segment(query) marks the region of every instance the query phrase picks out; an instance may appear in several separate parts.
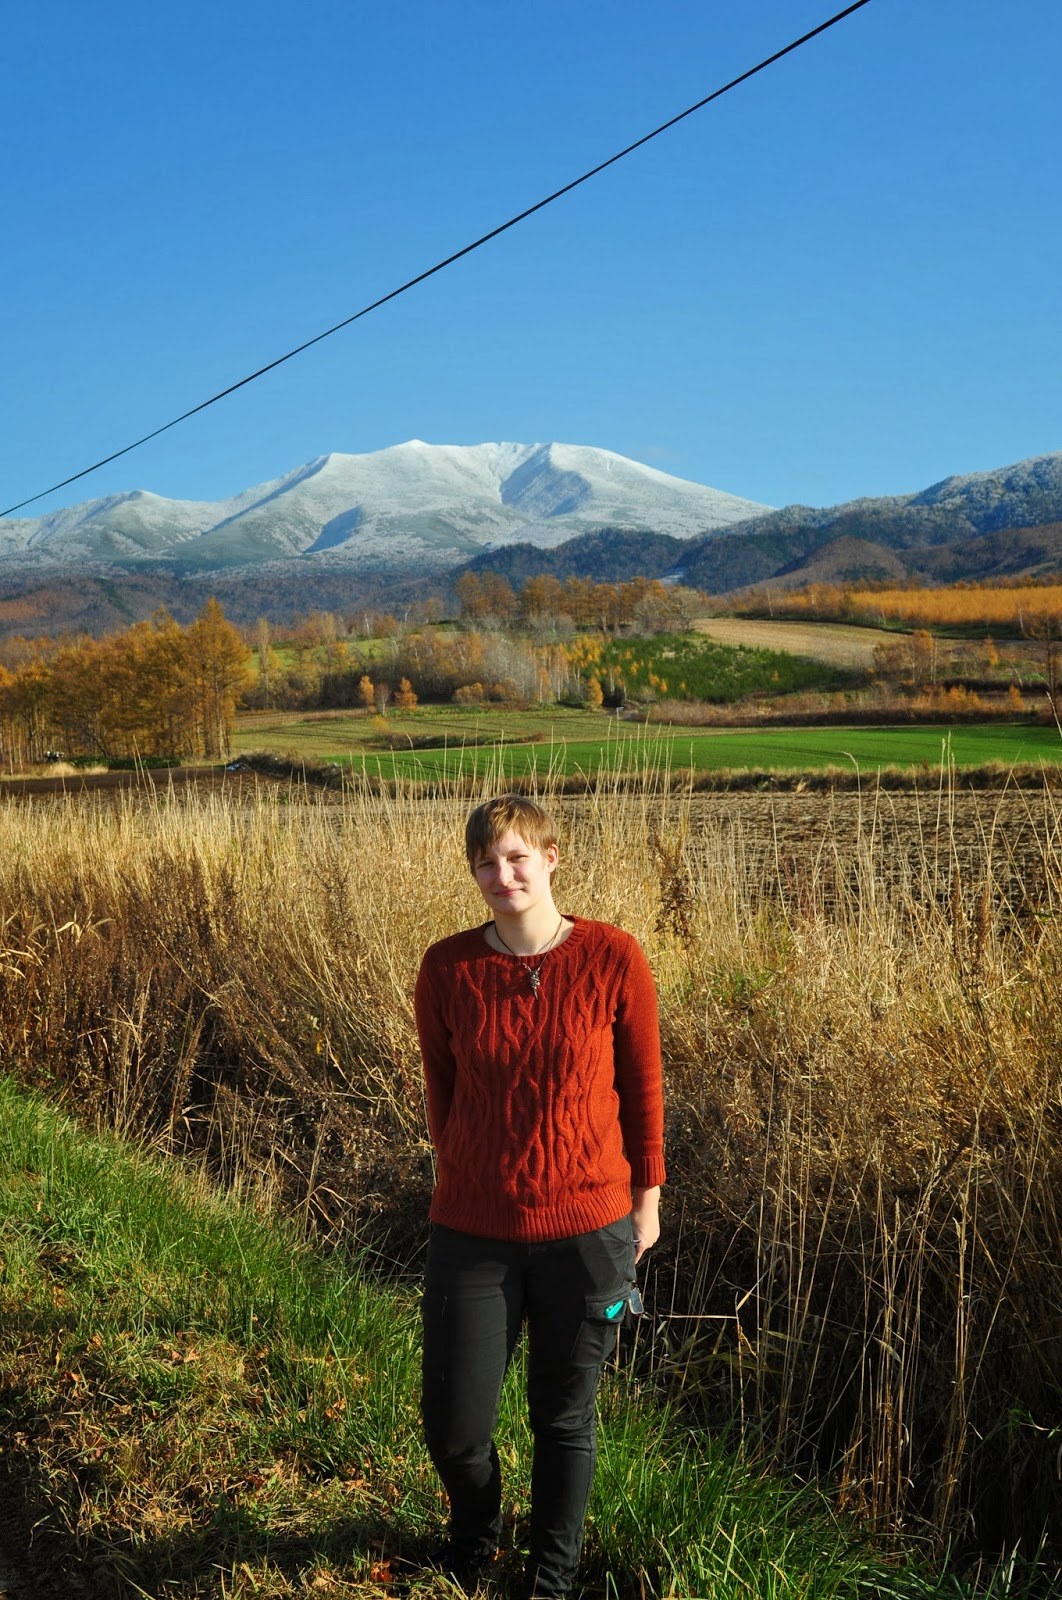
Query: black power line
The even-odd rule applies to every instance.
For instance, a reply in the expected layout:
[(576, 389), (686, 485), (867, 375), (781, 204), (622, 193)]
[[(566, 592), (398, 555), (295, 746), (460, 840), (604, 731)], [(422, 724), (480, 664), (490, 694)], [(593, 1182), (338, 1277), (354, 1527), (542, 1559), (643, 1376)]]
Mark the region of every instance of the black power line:
[(410, 290), (496, 238), (612, 166), (657, 137), (861, 9), (870, 0), (857, 0), (852, 4), (587, 171), (498, 226), (366, 306), (131, 443), (32, 496), (0, 512), (3, 518), (86, 476), (166, 432)]

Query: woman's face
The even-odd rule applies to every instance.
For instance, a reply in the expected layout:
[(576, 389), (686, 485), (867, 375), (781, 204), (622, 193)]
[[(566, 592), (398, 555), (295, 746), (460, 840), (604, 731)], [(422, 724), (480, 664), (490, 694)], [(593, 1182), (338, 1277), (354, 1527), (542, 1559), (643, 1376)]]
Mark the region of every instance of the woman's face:
[(478, 856), (474, 868), (474, 875), (483, 898), (495, 914), (520, 915), (552, 900), (551, 879), (558, 860), (557, 845), (552, 845), (544, 850), (531, 846), (514, 830), (510, 830)]

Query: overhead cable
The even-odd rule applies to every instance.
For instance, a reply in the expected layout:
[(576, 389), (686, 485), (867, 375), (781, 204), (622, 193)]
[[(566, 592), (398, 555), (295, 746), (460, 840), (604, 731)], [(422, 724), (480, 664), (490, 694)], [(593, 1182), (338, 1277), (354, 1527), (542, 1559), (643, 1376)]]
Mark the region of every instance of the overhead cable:
[(456, 263), (635, 152), (635, 151), (833, 27), (867, 5), (871, 0), (857, 0), (853, 3), (587, 171), (452, 254), (347, 317), (127, 445), (41, 491), (0, 512), (3, 518), (85, 477), (134, 450), (246, 386)]

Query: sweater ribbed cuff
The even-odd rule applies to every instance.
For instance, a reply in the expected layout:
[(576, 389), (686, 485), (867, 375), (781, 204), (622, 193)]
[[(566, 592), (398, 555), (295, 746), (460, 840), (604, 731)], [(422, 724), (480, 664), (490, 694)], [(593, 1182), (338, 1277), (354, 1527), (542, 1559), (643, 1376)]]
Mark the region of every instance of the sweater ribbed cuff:
[(663, 1155), (656, 1155), (630, 1161), (632, 1188), (652, 1188), (666, 1183), (666, 1169)]

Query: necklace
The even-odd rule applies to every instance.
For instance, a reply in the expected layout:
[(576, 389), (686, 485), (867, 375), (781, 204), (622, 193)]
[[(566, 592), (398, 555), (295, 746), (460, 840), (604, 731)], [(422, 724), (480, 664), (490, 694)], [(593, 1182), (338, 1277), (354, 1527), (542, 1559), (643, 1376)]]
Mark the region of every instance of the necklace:
[[(564, 919), (561, 915), (556, 929), (547, 944), (539, 951), (530, 952), (530, 957), (526, 957), (512, 950), (501, 936), (496, 921), (492, 923), (495, 936), (505, 951), (521, 962), (529, 978), (533, 995), (537, 997), (540, 985), (540, 972), (546, 957), (555, 944), (564, 926)], [(533, 959), (536, 955), (540, 958), (536, 966), (530, 967), (526, 964), (528, 959)]]

